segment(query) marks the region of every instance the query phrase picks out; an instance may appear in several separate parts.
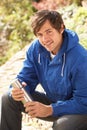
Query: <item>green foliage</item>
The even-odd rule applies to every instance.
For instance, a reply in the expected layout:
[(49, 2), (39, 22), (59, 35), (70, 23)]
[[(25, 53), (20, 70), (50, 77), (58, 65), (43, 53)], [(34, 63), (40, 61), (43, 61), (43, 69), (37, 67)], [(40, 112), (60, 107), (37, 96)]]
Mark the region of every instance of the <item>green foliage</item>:
[(31, 3), (27, 1), (26, 3), (24, 0), (21, 0), (23, 1), (19, 3), (15, 3), (9, 6), (10, 7), (6, 6), (8, 7), (4, 9), (6, 9), (5, 12), (7, 12), (6, 17), (4, 17), (3, 21), (5, 24), (8, 23), (10, 27), (11, 31), (10, 35), (9, 36), (9, 40), (14, 41), (12, 42), (16, 41), (17, 41), (17, 42), (21, 40), (22, 42), (22, 43), (26, 41), (27, 40), (29, 40), (29, 33), (31, 32), (29, 24), (29, 19), (32, 14), (33, 13), (32, 8), (30, 4)]
[(82, 0), (73, 0), (73, 3), (79, 6), (81, 6), (81, 4)]
[(73, 16), (73, 23), (74, 23), (72, 27), (74, 31), (75, 30), (78, 34), (80, 39), (81, 44), (83, 44), (83, 46), (87, 47), (87, 9), (82, 7), (79, 7), (75, 14)]
[[(0, 28), (1, 32), (4, 30), (6, 30), (2, 33), (6, 33), (9, 32), (8, 35), (7, 35), (4, 37), (9, 44), (8, 48), (9, 48), (5, 55), (0, 56), (0, 62), (1, 64), (5, 62), (5, 60), (7, 60), (14, 54), (18, 51), (22, 49), (25, 45), (29, 44), (33, 37), (33, 34), (30, 27), (30, 16), (33, 14), (34, 10), (32, 6), (31, 1), (27, 0), (26, 1), (24, 0), (8, 0), (6, 1), (2, 1), (0, 8), (0, 22), (2, 23), (2, 27), (0, 24)], [(5, 29), (6, 28), (8, 29)]]
[(83, 46), (87, 48), (87, 9), (83, 7), (81, 7), (75, 6), (74, 4), (68, 7), (63, 8), (65, 9), (60, 10), (61, 13), (63, 17), (66, 27), (67, 28), (72, 30), (76, 32), (77, 32), (78, 36), (79, 36), (80, 42)]
[(7, 57), (0, 57), (0, 66), (5, 63), (8, 59)]
[(86, 23), (87, 17), (87, 9), (82, 7), (79, 7), (76, 13), (74, 14), (73, 19), (75, 22), (76, 23), (78, 23), (80, 25), (84, 25)]

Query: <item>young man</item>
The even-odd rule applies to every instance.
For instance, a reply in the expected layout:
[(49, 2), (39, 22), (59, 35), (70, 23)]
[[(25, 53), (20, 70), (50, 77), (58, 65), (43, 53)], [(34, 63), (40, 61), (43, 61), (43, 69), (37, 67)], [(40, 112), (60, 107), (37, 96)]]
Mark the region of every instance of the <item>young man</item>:
[[(40, 10), (42, 11), (37, 12), (33, 18), (32, 21), (32, 25), (33, 31), (37, 38), (32, 43), (26, 54), (26, 59), (25, 59), (23, 67), (21, 71), (17, 76), (17, 78), (21, 81), (22, 85), (26, 88), (27, 92), (31, 94), (33, 101), (29, 102), (28, 102), (23, 105), (21, 101), (24, 99), (24, 95), (23, 91), (17, 88), (13, 88), (10, 90), (10, 94), (3, 95), (2, 99), (1, 124), (1, 129), (0, 130), (21, 130), (21, 117), (22, 119), (21, 112), (23, 111), (27, 112), (32, 118), (36, 117), (45, 120), (53, 121), (53, 130), (86, 130), (87, 128), (87, 68), (87, 51), (79, 44), (79, 40), (77, 35), (75, 32), (65, 29), (64, 23), (59, 13), (55, 11), (44, 10)], [(39, 92), (35, 91), (36, 87), (39, 83), (41, 84), (45, 92), (44, 94)]]

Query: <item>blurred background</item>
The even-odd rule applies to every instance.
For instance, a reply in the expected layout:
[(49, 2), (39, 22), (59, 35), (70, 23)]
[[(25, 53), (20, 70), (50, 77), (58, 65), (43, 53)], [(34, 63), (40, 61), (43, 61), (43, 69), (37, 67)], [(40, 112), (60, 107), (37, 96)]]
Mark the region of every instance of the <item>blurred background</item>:
[(22, 49), (33, 40), (34, 37), (31, 30), (30, 23), (30, 16), (35, 12), (38, 10), (45, 9), (51, 9), (59, 11), (61, 13), (64, 20), (67, 28), (71, 29), (77, 32), (79, 36), (81, 44), (87, 48), (87, 0), (0, 0), (1, 1), (0, 4), (0, 66), (1, 66), (13, 56), (14, 54)]
[[(80, 42), (87, 50), (87, 0), (0, 0), (0, 97), (1, 97), (3, 93), (7, 91), (9, 86), (11, 82), (15, 77), (21, 68), (22, 67), (22, 63), (25, 57), (25, 53), (31, 42), (35, 37), (32, 32), (32, 30), (30, 24), (30, 18), (33, 14), (39, 10), (44, 9), (51, 9), (56, 10), (61, 13), (63, 19), (67, 28), (77, 32), (78, 35), (80, 40)], [(30, 119), (25, 117), (27, 116), (23, 116), (23, 123), (22, 130), (52, 130), (52, 122), (50, 125), (50, 123), (35, 119)], [(40, 85), (36, 88), (40, 90), (38, 91), (42, 91), (42, 89)], [(0, 103), (1, 105), (1, 101)], [(1, 109), (0, 111), (1, 113)]]

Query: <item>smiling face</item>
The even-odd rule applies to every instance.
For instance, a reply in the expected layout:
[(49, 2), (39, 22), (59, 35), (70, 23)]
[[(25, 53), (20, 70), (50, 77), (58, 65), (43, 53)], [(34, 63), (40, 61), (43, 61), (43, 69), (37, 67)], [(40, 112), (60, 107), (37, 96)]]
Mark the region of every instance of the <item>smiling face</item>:
[(57, 54), (62, 44), (63, 39), (62, 34), (64, 30), (63, 26), (61, 24), (61, 27), (59, 31), (52, 27), (49, 21), (47, 19), (44, 24), (43, 24), (39, 30), (36, 35), (40, 42), (43, 47), (44, 47), (49, 51), (54, 54)]

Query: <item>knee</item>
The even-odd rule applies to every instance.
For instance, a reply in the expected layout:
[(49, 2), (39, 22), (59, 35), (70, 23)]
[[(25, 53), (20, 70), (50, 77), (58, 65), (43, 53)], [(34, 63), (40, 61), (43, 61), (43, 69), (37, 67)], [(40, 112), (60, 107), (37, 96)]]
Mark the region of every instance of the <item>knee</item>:
[(8, 94), (10, 93), (6, 93), (2, 95), (1, 102), (1, 106), (2, 110), (10, 109), (13, 108), (11, 109), (15, 108), (18, 108), (19, 107), (19, 103), (18, 105), (17, 102), (13, 100), (13, 98)]
[(53, 126), (53, 130), (73, 130), (71, 129), (72, 127), (70, 125), (68, 120), (66, 119), (68, 118), (66, 118), (62, 117), (64, 118), (59, 118), (58, 120), (54, 122)]
[(7, 93), (6, 93), (2, 95), (1, 100), (2, 107), (4, 107), (4, 108), (11, 104), (11, 99), (13, 101), (12, 97)]
[(65, 128), (67, 127), (66, 126), (63, 120), (58, 119), (55, 123), (54, 121), (53, 128), (53, 130), (69, 130)]
[(85, 121), (86, 123), (87, 121), (87, 115), (66, 115), (64, 116), (63, 116), (59, 118), (58, 119), (55, 123), (54, 121), (53, 128), (53, 130), (76, 130), (85, 129), (83, 128), (87, 129), (87, 124), (86, 126), (87, 123), (85, 125)]
[(6, 93), (2, 95), (1, 99), (2, 103), (6, 103), (8, 99), (8, 94)]

